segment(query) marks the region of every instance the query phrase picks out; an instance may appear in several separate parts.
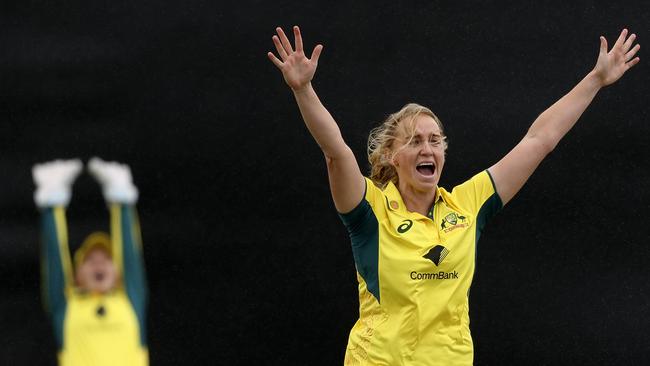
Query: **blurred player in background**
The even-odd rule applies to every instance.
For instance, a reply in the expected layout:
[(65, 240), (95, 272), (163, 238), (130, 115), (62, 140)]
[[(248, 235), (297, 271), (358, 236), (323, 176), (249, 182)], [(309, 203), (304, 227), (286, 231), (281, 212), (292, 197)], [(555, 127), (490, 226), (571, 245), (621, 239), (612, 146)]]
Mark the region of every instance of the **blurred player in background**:
[(125, 165), (94, 158), (88, 163), (88, 170), (100, 184), (110, 212), (110, 234), (98, 232), (89, 234), (75, 254), (73, 264), (69, 254), (65, 208), (70, 201), (72, 184), (81, 171), (82, 163), (78, 160), (59, 160), (35, 165), (32, 172), (36, 186), (35, 201), (41, 212), (42, 248), (41, 254), (42, 288), (45, 309), (51, 318), (55, 334), (59, 364), (63, 366), (98, 365), (142, 366), (148, 364), (148, 353), (145, 322), (146, 286), (141, 247), (140, 229), (135, 207), (138, 196), (137, 188), (133, 185), (130, 169)]

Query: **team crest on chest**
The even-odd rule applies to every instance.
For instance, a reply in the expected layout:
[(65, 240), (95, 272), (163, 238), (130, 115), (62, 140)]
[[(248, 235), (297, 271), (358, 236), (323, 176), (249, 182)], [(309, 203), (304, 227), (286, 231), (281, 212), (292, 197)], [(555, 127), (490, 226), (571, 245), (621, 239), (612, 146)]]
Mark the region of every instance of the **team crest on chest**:
[(469, 226), (469, 224), (466, 216), (464, 216), (455, 212), (451, 212), (442, 218), (441, 223), (441, 230), (447, 233), (459, 228), (464, 228)]

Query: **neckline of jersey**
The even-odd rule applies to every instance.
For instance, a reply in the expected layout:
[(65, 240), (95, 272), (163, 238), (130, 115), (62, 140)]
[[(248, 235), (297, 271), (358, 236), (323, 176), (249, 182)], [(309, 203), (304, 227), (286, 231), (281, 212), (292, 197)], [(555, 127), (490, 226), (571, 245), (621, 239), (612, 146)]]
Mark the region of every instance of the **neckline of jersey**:
[(389, 181), (385, 188), (383, 192), (387, 199), (391, 201), (396, 201), (398, 205), (398, 209), (394, 209), (387, 201), (387, 206), (389, 210), (407, 216), (420, 220), (424, 219), (433, 221), (433, 212), (436, 205), (438, 201), (442, 200), (441, 188), (437, 186), (436, 187), (435, 197), (433, 203), (429, 209), (429, 213), (431, 213), (431, 217), (426, 216), (421, 214), (417, 212), (413, 212), (409, 211), (403, 201), (401, 194), (398, 189), (392, 181)]

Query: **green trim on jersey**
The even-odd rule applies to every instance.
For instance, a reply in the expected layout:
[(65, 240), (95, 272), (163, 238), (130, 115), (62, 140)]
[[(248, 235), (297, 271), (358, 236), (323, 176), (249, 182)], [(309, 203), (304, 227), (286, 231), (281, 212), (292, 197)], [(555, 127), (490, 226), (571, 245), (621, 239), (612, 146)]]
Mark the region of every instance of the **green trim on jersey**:
[(496, 214), (500, 210), (504, 207), (501, 199), (497, 192), (495, 183), (488, 169), (485, 171), (490, 179), (494, 192), (482, 205), (477, 216), (477, 225), (476, 242), (478, 242), (480, 235), (488, 220)]
[(368, 291), (380, 302), (378, 267), (378, 257), (379, 235), (377, 219), (368, 201), (364, 198), (353, 210), (345, 214), (339, 214), (349, 233), (351, 241), (354, 260), (358, 272), (366, 283)]
[[(475, 239), (475, 262), (478, 257), (478, 242), (483, 230), (486, 225), (488, 220), (495, 215), (498, 211), (502, 209), (503, 207), (502, 201), (496, 190), (496, 186), (492, 177), (489, 170), (485, 170), (490, 179), (494, 192), (483, 204), (480, 209), (477, 215), (477, 221)], [(471, 286), (468, 290), (468, 297), (470, 292)]]

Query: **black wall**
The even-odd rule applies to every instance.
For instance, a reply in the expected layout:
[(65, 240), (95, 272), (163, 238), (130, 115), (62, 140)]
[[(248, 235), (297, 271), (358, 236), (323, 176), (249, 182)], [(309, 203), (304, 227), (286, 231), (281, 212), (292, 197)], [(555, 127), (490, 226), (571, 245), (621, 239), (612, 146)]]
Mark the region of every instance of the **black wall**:
[[(32, 199), (31, 165), (51, 159), (96, 156), (129, 163), (141, 193), (140, 210), (150, 291), (148, 332), (152, 365), (341, 365), (348, 333), (358, 315), (355, 270), (346, 233), (330, 200), (323, 156), (305, 129), (292, 96), (277, 69), (266, 58), (275, 26), (301, 26), (309, 52), (318, 41), (325, 46), (313, 85), (337, 121), (366, 172), (365, 143), (370, 128), (412, 100), (431, 107), (445, 123), (450, 145), (441, 185), (450, 188), (497, 161), (518, 142), (537, 115), (574, 86), (595, 65), (601, 33), (612, 43), (623, 26), (638, 34), (641, 45), (649, 33), (650, 5), (645, 1), (428, 2), (288, 2), (183, 0), (179, 1), (3, 1), (0, 10), (0, 365), (54, 365), (56, 358), (51, 326), (40, 308), (37, 215)], [(645, 364), (650, 358), (650, 224), (650, 160), (648, 112), (649, 75), (642, 47), (640, 63), (614, 85), (601, 91), (579, 122), (541, 166), (517, 197), (494, 219), (482, 235), (470, 301), (476, 365), (584, 365)], [(76, 182), (68, 216), (74, 249), (90, 230), (108, 227), (100, 189), (85, 175)]]

